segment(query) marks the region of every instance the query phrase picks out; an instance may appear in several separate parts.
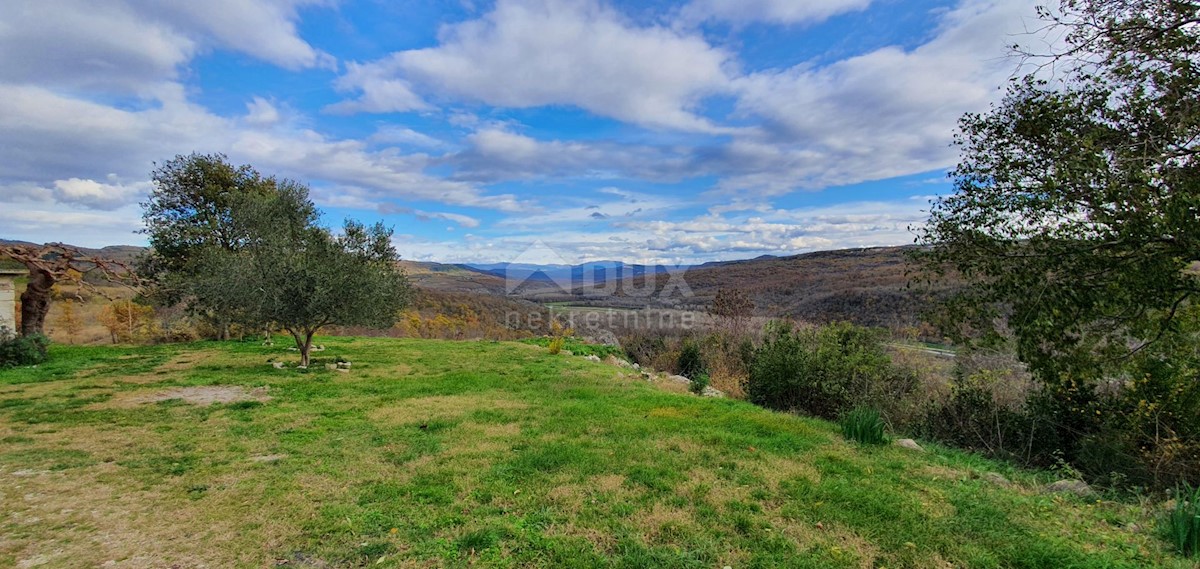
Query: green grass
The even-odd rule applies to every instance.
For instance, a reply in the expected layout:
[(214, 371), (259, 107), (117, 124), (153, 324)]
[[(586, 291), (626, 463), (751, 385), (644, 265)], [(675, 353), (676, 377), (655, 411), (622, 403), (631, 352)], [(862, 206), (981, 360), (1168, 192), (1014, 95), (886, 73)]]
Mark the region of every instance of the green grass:
[(885, 444), (887, 440), (884, 433), (885, 425), (878, 411), (873, 409), (865, 408), (858, 408), (848, 412), (840, 419), (843, 435), (846, 439), (855, 441), (861, 444)]
[[(578, 337), (564, 337), (561, 349), (568, 351), (575, 355), (582, 356), (594, 355), (603, 359), (610, 355), (622, 359), (628, 359), (622, 348), (618, 346), (611, 346), (586, 343)], [(543, 347), (549, 349), (554, 338), (544, 336), (524, 339), (522, 343)]]
[[(928, 454), (845, 442), (837, 425), (763, 410), (746, 403), (668, 392), (609, 366), (519, 343), (324, 338), (320, 359), (353, 361), (353, 371), (272, 369), (268, 359), (296, 359), (293, 353), (252, 343), (207, 343), (139, 348), (52, 347), (50, 363), (0, 373), (0, 566), (95, 567), (110, 561), (130, 567), (367, 567), (875, 567), (1084, 568), (1193, 567), (1154, 533), (1155, 509), (1140, 503), (1089, 502), (1037, 492), (1045, 478), (930, 444)], [(176, 399), (148, 403), (147, 395), (186, 386), (226, 386), (270, 394), (263, 404), (239, 402), (199, 406)], [(1000, 487), (979, 477), (1000, 470), (1016, 484)]]

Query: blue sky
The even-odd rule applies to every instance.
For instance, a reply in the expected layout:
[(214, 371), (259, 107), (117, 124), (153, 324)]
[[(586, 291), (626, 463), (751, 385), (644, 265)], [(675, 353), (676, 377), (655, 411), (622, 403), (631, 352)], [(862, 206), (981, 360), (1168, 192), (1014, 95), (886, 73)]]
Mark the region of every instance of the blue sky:
[(433, 2), (368, 0), (216, 0), (190, 3), (149, 0), (48, 0), (0, 7), (0, 237), (87, 245), (140, 244), (140, 208), (153, 164), (180, 154), (221, 152), (260, 171), (305, 182), (332, 227), (346, 217), (391, 224), (403, 258), (446, 262), (539, 261), (522, 252), (551, 250), (568, 263), (603, 259), (672, 264), (911, 242), (932, 196), (950, 191), (945, 172), (957, 161), (951, 138), (962, 113), (985, 111), (1018, 67), (1005, 46), (1037, 41), (1034, 2), (1023, 0), (701, 0), (680, 1), (518, 0)]

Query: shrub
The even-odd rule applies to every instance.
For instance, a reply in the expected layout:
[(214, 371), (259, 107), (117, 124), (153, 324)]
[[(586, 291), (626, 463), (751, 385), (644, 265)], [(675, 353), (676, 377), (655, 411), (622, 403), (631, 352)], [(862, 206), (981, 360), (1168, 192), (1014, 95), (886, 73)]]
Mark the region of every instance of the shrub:
[(820, 328), (795, 330), (787, 323), (772, 323), (762, 345), (756, 352), (747, 383), (747, 394), (752, 402), (771, 409), (801, 411), (808, 414), (832, 420), (856, 406), (869, 406), (880, 409), (901, 399), (917, 387), (917, 379), (910, 371), (892, 365), (885, 351), (881, 332), (847, 323), (835, 323)]
[(661, 334), (653, 334), (638, 330), (634, 330), (620, 338), (620, 343), (629, 359), (634, 362), (644, 367), (655, 368), (656, 359), (667, 350), (667, 342)]
[(678, 364), (679, 374), (690, 379), (694, 380), (702, 375), (707, 376), (708, 371), (701, 355), (700, 348), (695, 341), (688, 339), (684, 343), (678, 359)]
[(13, 336), (5, 330), (0, 330), (4, 335), (0, 340), (0, 368), (35, 365), (44, 362), (47, 358), (47, 347), (49, 343), (49, 339), (42, 335), (38, 334), (27, 336)]
[(1169, 513), (1166, 519), (1165, 532), (1170, 541), (1179, 553), (1188, 557), (1200, 556), (1200, 486), (1194, 488), (1184, 485), (1176, 489), (1174, 493), (1175, 506)]
[(887, 442), (884, 433), (885, 424), (878, 411), (870, 408), (861, 407), (844, 414), (840, 421), (844, 435), (847, 439), (856, 441), (862, 444), (883, 444)]
[(691, 383), (689, 385), (689, 390), (696, 395), (702, 395), (710, 383), (710, 377), (706, 374), (702, 373), (691, 379)]
[(548, 347), (550, 354), (555, 355), (559, 354), (562, 350), (565, 343), (565, 339), (560, 336), (549, 339)]

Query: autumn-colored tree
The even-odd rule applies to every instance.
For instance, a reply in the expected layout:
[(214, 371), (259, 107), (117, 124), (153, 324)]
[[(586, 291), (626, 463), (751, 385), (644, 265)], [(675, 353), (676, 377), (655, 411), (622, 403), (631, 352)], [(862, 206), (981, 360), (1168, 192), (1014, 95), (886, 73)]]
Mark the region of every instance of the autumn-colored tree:
[(56, 320), (56, 324), (66, 333), (72, 344), (82, 329), (83, 325), (81, 320), (75, 308), (75, 301), (71, 299), (65, 299), (62, 304), (62, 308)]
[(131, 343), (145, 340), (152, 336), (154, 331), (153, 307), (137, 304), (129, 300), (118, 300), (107, 306), (101, 311), (100, 320), (110, 333), (113, 343)]

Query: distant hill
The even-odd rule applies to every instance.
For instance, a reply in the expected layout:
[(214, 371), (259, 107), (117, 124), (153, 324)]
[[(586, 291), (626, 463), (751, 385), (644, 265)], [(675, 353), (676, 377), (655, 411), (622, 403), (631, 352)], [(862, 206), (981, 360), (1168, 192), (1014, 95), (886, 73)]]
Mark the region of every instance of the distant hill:
[[(915, 246), (902, 246), (824, 251), (786, 257), (762, 258), (698, 267), (686, 272), (684, 276), (687, 285), (696, 298), (709, 302), (720, 288), (735, 288), (745, 291), (755, 303), (758, 313), (765, 316), (783, 316), (815, 321), (845, 320), (867, 325), (897, 327), (917, 325), (920, 314), (930, 301), (923, 293), (908, 287), (911, 268), (906, 257)], [(948, 288), (934, 293), (945, 293)]]
[[(82, 247), (66, 244), (68, 247), (72, 247), (90, 256), (100, 257), (128, 264), (133, 262), (146, 248), (138, 246), (124, 245), (108, 246), (98, 249)], [(0, 239), (0, 245), (31, 245), (36, 246), (40, 244), (25, 241)]]
[[(450, 264), (404, 260), (400, 263), (414, 284), (424, 289), (449, 293), (501, 296), (536, 302), (568, 302), (601, 307), (628, 308), (679, 308), (704, 309), (722, 287), (744, 290), (754, 302), (758, 316), (787, 317), (819, 322), (845, 320), (866, 325), (896, 327), (915, 326), (929, 299), (909, 287), (907, 254), (914, 246), (899, 246), (825, 251), (789, 256), (764, 256), (747, 260), (713, 262), (669, 269), (614, 261), (597, 261), (576, 265), (545, 265), (510, 263), (472, 264)], [(131, 263), (145, 248), (133, 246), (112, 246), (99, 249), (80, 248), (83, 252)], [(683, 291), (668, 298), (652, 297), (642, 293), (648, 285), (662, 290), (668, 282), (685, 285)], [(0, 240), (4, 244), (28, 244), (20, 241)], [(520, 285), (509, 295), (509, 285)], [(953, 284), (933, 294), (944, 294)]]
[[(745, 291), (755, 303), (757, 315), (769, 317), (788, 317), (817, 322), (843, 320), (865, 325), (896, 328), (919, 325), (921, 313), (931, 300), (924, 293), (908, 288), (910, 267), (906, 256), (914, 246), (900, 246), (824, 251), (784, 257), (765, 256), (747, 260), (707, 263), (689, 268), (681, 273), (643, 275), (627, 278), (614, 285), (576, 287), (569, 293), (552, 293), (545, 290), (531, 292), (522, 296), (544, 302), (569, 302), (580, 305), (617, 308), (664, 308), (705, 309), (722, 287)], [(951, 286), (932, 291), (934, 295), (945, 294)], [(651, 287), (662, 294), (645, 294)]]

